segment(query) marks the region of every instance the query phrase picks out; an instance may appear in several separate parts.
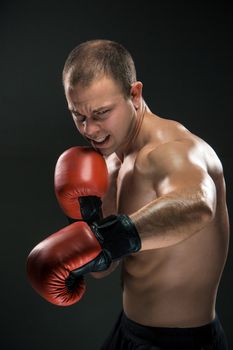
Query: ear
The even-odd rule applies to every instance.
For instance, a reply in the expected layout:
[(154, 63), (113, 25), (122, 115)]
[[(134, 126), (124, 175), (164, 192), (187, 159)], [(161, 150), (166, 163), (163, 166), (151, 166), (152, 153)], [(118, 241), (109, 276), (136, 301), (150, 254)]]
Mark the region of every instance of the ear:
[(140, 107), (141, 100), (142, 96), (142, 90), (143, 86), (142, 82), (138, 81), (137, 81), (133, 83), (132, 82), (131, 89), (131, 98), (134, 106), (136, 110)]

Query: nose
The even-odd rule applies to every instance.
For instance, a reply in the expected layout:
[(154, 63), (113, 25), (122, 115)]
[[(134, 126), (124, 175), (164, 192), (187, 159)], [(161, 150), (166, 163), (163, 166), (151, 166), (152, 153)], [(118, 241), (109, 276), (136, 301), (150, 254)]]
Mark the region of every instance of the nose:
[(96, 121), (89, 120), (85, 120), (83, 123), (83, 132), (84, 136), (89, 138), (93, 138), (97, 136), (99, 132), (99, 128), (100, 130), (98, 123), (94, 122)]

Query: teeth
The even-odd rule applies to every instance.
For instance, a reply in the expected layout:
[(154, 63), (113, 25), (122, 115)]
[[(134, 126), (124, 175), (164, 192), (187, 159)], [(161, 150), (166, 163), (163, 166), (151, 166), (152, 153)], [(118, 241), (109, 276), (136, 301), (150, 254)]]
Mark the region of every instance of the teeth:
[(105, 137), (97, 139), (93, 139), (94, 142), (103, 142), (107, 137), (106, 135)]

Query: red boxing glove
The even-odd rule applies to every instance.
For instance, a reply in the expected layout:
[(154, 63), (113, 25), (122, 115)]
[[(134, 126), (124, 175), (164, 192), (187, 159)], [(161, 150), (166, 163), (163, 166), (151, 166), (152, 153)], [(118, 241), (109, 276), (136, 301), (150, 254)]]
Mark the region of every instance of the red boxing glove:
[(85, 291), (85, 287), (83, 275), (92, 272), (104, 271), (109, 267), (112, 261), (118, 260), (125, 256), (139, 251), (141, 247), (141, 241), (135, 225), (127, 215), (112, 215), (97, 223), (94, 222), (91, 226), (84, 222), (76, 222), (51, 235), (35, 247), (29, 255), (27, 264), (27, 268), (29, 279), (34, 289), (43, 297), (50, 302), (57, 305), (67, 306), (75, 303), (80, 300)]
[(89, 226), (84, 222), (75, 222), (53, 234), (37, 245), (31, 252), (28, 257), (27, 264), (27, 269), (28, 277), (33, 288), (44, 298), (48, 301), (56, 305), (65, 306), (71, 305), (79, 301), (82, 297), (85, 291), (85, 283), (82, 276), (76, 277), (72, 280), (69, 276), (71, 271), (79, 268), (98, 256), (101, 251), (101, 247), (98, 241), (93, 234)]
[(72, 147), (64, 152), (59, 158), (56, 165), (54, 179), (55, 189), (55, 193), (60, 206), (66, 215), (70, 218), (78, 220), (82, 219), (90, 223), (98, 220), (102, 218), (101, 204), (102, 205), (101, 199), (106, 192), (108, 187), (108, 173), (106, 164), (103, 156), (91, 147)]

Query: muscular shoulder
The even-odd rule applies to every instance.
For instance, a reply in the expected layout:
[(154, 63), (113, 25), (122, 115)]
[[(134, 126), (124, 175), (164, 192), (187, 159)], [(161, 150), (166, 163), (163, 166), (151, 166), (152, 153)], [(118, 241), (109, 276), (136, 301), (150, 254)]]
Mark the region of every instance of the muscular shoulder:
[(153, 181), (159, 181), (174, 174), (180, 175), (181, 179), (187, 175), (191, 178), (193, 174), (203, 172), (208, 173), (213, 179), (222, 174), (222, 165), (214, 150), (206, 142), (190, 132), (179, 123), (171, 121), (165, 121), (159, 130), (160, 138), (148, 143), (139, 153), (135, 164), (138, 171), (139, 171), (146, 177), (153, 178)]
[(156, 171), (158, 171), (166, 161), (168, 156), (175, 152), (175, 145), (177, 149), (184, 141), (192, 140), (192, 134), (182, 125), (176, 121), (158, 118), (156, 125), (151, 125), (150, 136), (148, 141), (144, 147), (140, 151), (137, 156), (135, 164), (138, 170), (139, 171), (144, 172), (144, 176), (145, 175), (156, 167)]

